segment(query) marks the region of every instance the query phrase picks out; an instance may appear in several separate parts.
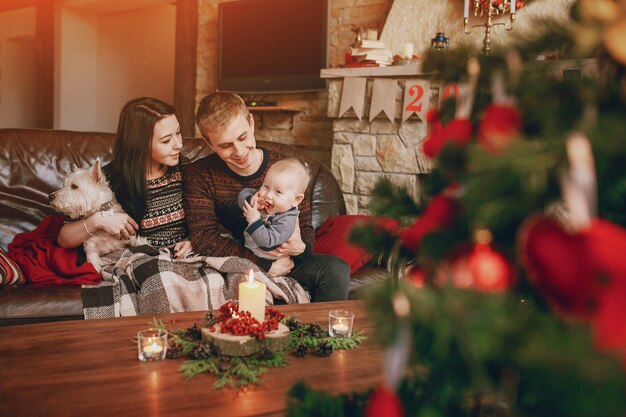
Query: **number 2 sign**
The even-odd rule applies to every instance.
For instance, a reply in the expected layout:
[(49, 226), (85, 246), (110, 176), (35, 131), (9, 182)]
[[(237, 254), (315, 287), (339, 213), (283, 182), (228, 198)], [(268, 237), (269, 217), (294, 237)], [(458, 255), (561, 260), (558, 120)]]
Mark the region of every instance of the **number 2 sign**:
[(426, 123), (426, 115), (429, 109), (430, 93), (430, 81), (426, 80), (406, 80), (405, 85), (403, 107), (402, 122), (405, 122), (413, 113), (417, 114), (422, 122)]

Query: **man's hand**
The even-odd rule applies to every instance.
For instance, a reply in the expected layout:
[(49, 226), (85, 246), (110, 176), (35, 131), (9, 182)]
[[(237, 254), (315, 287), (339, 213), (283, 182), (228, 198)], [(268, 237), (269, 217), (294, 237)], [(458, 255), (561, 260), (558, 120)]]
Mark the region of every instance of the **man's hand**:
[(268, 271), (268, 275), (273, 277), (280, 276), (284, 276), (288, 274), (293, 268), (294, 264), (293, 260), (289, 257), (283, 257), (279, 258), (272, 263), (271, 267)]
[(296, 223), (296, 227), (292, 236), (279, 247), (275, 249), (270, 251), (266, 251), (267, 254), (274, 257), (297, 256), (304, 252), (306, 246), (301, 237), (299, 223)]
[(256, 197), (252, 197), (250, 204), (246, 201), (243, 202), (243, 213), (245, 217), (247, 222), (249, 225), (260, 219), (261, 217), (259, 210), (256, 207)]

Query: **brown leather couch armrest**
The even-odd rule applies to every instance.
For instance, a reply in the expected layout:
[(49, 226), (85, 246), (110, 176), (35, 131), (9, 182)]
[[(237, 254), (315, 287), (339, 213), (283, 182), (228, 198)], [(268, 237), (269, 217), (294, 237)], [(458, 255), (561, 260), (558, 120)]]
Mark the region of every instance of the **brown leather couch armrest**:
[(0, 286), (0, 325), (47, 321), (53, 318), (70, 319), (84, 319), (80, 287), (34, 287), (26, 284), (14, 286)]

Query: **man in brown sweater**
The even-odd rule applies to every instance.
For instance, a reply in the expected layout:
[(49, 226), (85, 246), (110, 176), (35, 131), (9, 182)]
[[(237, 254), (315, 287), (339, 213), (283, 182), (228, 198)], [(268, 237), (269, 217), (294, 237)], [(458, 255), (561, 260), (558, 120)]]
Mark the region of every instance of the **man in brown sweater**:
[(201, 102), (197, 111), (196, 122), (202, 134), (215, 153), (196, 161), (185, 168), (183, 178), (185, 210), (194, 252), (209, 256), (237, 256), (249, 259), (272, 276), (288, 275), (296, 279), (311, 295), (313, 301), (327, 301), (347, 299), (350, 269), (345, 262), (332, 255), (312, 254), (315, 232), (312, 226), (310, 192), (305, 193), (305, 199), (299, 204), (300, 213), (298, 226), (292, 237), (278, 248), (268, 253), (279, 257), (273, 261), (258, 257), (243, 245), (243, 233), (247, 223), (237, 202), (238, 193), (245, 188), (259, 188), (269, 166), (286, 156), (256, 146), (253, 117), (240, 97), (230, 92), (215, 92), (205, 97)]

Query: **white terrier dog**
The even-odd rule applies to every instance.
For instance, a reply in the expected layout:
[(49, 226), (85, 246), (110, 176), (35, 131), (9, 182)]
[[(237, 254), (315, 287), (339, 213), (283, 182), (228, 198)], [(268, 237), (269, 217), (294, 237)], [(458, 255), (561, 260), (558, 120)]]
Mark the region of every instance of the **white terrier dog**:
[[(99, 211), (105, 216), (124, 212), (121, 206), (116, 200), (114, 194), (110, 188), (101, 168), (100, 158), (90, 169), (81, 169), (74, 167), (74, 171), (65, 179), (63, 188), (50, 194), (49, 198), (51, 207), (73, 220), (83, 219)], [(83, 244), (87, 259), (99, 273), (102, 268), (101, 256), (128, 245), (133, 246), (148, 244), (147, 240), (136, 235), (125, 241), (119, 239), (104, 230), (96, 230)]]

